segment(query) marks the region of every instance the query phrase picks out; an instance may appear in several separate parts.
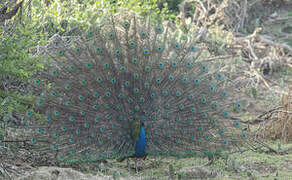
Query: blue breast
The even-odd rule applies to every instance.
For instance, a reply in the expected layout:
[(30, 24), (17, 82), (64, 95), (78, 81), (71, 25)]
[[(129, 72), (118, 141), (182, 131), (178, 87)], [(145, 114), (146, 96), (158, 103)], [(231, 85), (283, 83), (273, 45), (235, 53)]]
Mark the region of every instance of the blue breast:
[(142, 125), (140, 133), (139, 138), (136, 142), (135, 151), (134, 157), (143, 157), (145, 156), (146, 140), (144, 125), (143, 127)]

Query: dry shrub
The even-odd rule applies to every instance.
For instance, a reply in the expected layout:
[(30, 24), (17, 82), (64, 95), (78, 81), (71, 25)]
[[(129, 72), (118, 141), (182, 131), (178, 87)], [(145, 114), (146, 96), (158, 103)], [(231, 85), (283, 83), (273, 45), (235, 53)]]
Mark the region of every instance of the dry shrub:
[(265, 138), (266, 137), (273, 139), (280, 139), (282, 143), (287, 143), (288, 141), (292, 141), (292, 86), (290, 86), (289, 90), (288, 95), (283, 95), (282, 98), (281, 103), (281, 107), (274, 111), (273, 112), (272, 116), (270, 117), (268, 121), (263, 122), (261, 126), (262, 134)]

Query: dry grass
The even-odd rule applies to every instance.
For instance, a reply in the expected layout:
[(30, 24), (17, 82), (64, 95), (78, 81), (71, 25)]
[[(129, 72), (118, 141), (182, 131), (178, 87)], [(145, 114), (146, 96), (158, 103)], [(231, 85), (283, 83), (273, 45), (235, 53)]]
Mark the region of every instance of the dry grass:
[(287, 143), (288, 141), (292, 141), (292, 130), (291, 132), (292, 126), (292, 86), (290, 86), (289, 90), (288, 95), (283, 95), (282, 98), (281, 103), (281, 107), (275, 111), (271, 118), (270, 117), (271, 120), (264, 123), (263, 124), (263, 136), (266, 137), (270, 138), (274, 140), (276, 139), (280, 139), (282, 143)]

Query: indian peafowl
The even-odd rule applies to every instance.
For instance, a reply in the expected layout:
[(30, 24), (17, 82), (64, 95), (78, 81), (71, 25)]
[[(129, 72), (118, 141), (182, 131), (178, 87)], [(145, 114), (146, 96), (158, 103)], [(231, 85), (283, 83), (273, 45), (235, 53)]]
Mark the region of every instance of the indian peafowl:
[(29, 110), (26, 116), (29, 120), (30, 141), (39, 152), (57, 152), (58, 160), (68, 162), (109, 159), (107, 158), (143, 157), (147, 154), (153, 155), (187, 157), (211, 152), (231, 151), (235, 147), (247, 145), (248, 134), (241, 130), (240, 123), (233, 115), (241, 108), (241, 104), (229, 96), (229, 92), (235, 91), (226, 71), (221, 70), (224, 64), (209, 62), (204, 60), (209, 54), (197, 37), (198, 34), (194, 32), (186, 34), (176, 30), (171, 30), (163, 26), (161, 22), (138, 16), (125, 15), (121, 17), (114, 16), (105, 18), (98, 25), (69, 42), (61, 39), (57, 42), (46, 47), (47, 63), (44, 69), (33, 81), (34, 92), (39, 93), (35, 109), (46, 118), (40, 118)]

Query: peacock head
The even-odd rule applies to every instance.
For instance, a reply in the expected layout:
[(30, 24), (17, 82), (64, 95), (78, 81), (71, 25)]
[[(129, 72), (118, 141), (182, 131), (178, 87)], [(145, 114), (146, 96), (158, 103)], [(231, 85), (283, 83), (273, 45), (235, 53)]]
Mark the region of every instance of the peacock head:
[(144, 126), (144, 122), (145, 123), (147, 119), (144, 115), (141, 119), (141, 125)]

